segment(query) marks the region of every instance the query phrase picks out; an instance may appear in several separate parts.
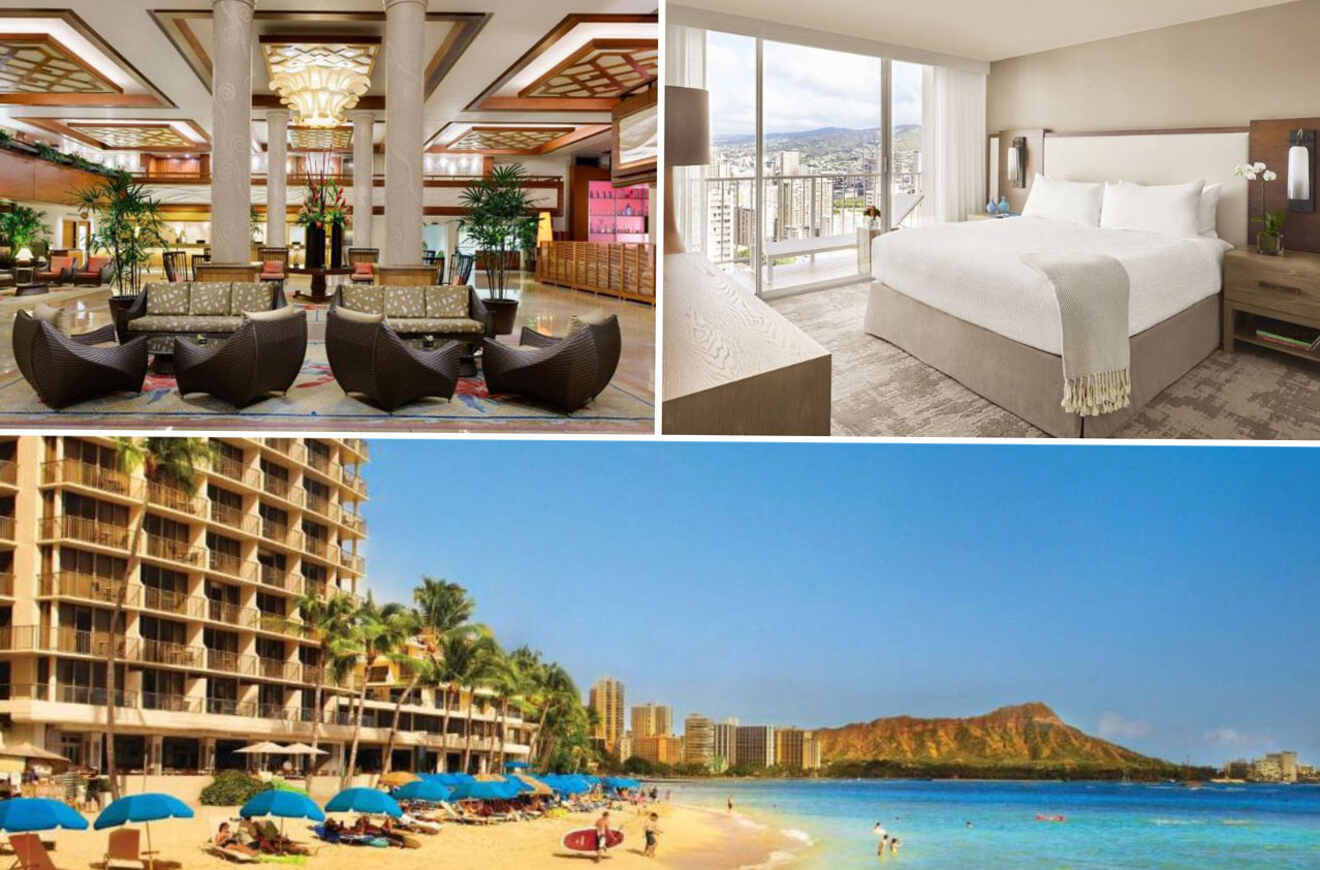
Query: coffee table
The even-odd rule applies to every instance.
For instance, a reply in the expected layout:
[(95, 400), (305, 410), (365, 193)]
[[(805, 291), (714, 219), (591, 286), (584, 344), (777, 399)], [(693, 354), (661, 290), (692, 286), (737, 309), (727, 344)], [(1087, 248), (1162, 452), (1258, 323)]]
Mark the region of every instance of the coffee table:
[(15, 297), (45, 294), (49, 292), (49, 285), (45, 283), (32, 282), (20, 283), (15, 285)]
[(289, 274), (305, 274), (311, 276), (311, 282), (310, 293), (297, 295), (310, 301), (321, 303), (329, 302), (331, 298), (327, 291), (327, 275), (352, 275), (352, 269), (345, 267), (336, 268), (332, 267), (290, 267), (285, 271)]

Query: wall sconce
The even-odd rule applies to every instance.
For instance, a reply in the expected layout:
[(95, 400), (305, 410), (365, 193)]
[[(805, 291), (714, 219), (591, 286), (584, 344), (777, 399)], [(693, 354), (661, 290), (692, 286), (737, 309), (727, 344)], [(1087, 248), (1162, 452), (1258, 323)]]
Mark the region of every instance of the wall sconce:
[(1012, 187), (1019, 188), (1025, 187), (1025, 172), (1027, 149), (1026, 137), (1015, 137), (1008, 151), (1007, 158), (1008, 181)]
[(1287, 194), (1289, 211), (1297, 212), (1314, 212), (1316, 208), (1314, 179), (1316, 130), (1299, 130), (1291, 132), (1289, 137), (1290, 145), (1288, 156)]

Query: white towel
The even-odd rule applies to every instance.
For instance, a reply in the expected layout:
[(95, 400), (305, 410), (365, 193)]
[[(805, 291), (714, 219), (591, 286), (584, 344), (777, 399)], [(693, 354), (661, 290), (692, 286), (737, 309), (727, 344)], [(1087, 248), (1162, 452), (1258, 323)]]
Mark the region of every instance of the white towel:
[(1114, 257), (1096, 254), (1034, 253), (1021, 257), (1025, 264), (1043, 273), (1053, 286), (1058, 301), (1064, 382), (1063, 409), (1084, 417), (1107, 414), (1129, 406), (1131, 394), (1129, 320), (1129, 277), (1122, 263)]

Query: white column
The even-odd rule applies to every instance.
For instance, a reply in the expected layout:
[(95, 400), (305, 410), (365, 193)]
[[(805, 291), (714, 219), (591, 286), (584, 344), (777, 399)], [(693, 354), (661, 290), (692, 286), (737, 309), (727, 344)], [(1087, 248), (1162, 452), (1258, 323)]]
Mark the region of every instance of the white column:
[(385, 234), (382, 262), (388, 265), (419, 265), (422, 253), (423, 179), (422, 157), (425, 0), (383, 0), (386, 14), (384, 53), (386, 63)]
[(267, 213), (266, 246), (281, 247), (286, 246), (287, 200), (287, 130), (291, 112), (285, 109), (271, 109), (266, 112), (268, 135), (267, 166)]
[(212, 259), (221, 264), (247, 263), (250, 259), (251, 157), (251, 70), (254, 0), (213, 0), (214, 25), (213, 49), (212, 174)]
[(353, 209), (353, 222), (352, 243), (354, 247), (372, 247), (373, 174), (374, 169), (373, 131), (374, 115), (371, 111), (353, 111), (348, 115), (353, 125), (353, 158), (354, 162), (352, 199)]

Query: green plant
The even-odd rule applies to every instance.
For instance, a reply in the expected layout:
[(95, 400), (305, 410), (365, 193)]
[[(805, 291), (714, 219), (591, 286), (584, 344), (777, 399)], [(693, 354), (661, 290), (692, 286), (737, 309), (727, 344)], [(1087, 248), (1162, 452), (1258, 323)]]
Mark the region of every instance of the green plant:
[(0, 148), (7, 148), (12, 141), (14, 136), (8, 132), (0, 129)]
[(50, 232), (45, 223), (45, 213), (26, 206), (15, 205), (11, 210), (0, 214), (0, 238), (5, 240), (15, 253), (25, 247), (31, 247), (48, 238)]
[(207, 806), (232, 806), (244, 804), (257, 794), (271, 789), (273, 785), (264, 782), (241, 771), (231, 770), (220, 772), (214, 776), (213, 781), (204, 788), (200, 795), (200, 804)]
[(159, 202), (148, 195), (145, 187), (134, 183), (127, 173), (114, 173), (102, 181), (76, 193), (74, 201), (84, 219), (92, 216), (95, 229), (89, 241), (89, 249), (109, 251), (114, 259), (116, 285), (122, 294), (126, 284), (133, 290), (137, 289), (142, 268), (146, 265), (153, 247), (168, 249)]
[(460, 199), (468, 214), (460, 223), (460, 228), (475, 242), (482, 267), (485, 271), (492, 298), (503, 299), (506, 287), (506, 265), (508, 252), (525, 249), (535, 237), (537, 217), (531, 213), (533, 205), (525, 189), (526, 175), (521, 164), (506, 164), (494, 168), (491, 173), (466, 188)]

